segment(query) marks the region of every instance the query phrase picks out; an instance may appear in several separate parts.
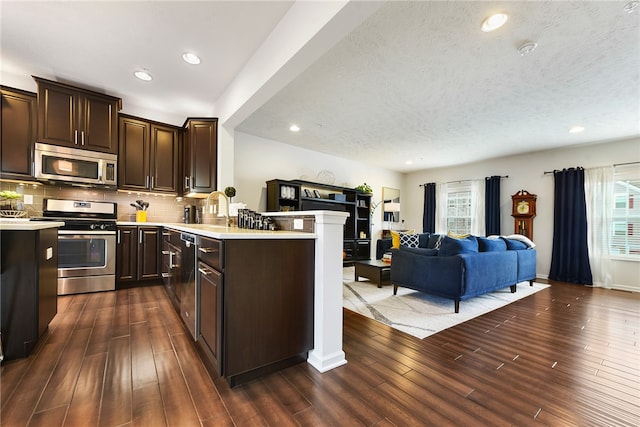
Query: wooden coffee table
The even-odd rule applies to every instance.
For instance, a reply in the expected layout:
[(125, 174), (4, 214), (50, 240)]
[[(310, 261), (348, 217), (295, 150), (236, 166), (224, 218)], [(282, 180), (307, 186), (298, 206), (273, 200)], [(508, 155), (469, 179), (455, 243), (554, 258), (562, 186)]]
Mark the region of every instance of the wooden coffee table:
[(363, 261), (357, 261), (354, 263), (355, 269), (355, 282), (361, 277), (366, 278), (375, 283), (377, 283), (378, 288), (381, 288), (383, 284), (390, 284), (390, 272), (391, 264), (380, 260), (367, 260)]

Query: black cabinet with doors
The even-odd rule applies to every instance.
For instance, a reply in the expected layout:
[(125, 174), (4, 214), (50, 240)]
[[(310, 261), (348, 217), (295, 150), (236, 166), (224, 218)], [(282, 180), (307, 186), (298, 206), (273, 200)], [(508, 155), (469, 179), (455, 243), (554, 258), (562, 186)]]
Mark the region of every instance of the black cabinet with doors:
[(345, 212), (349, 213), (349, 217), (346, 219), (343, 232), (343, 254), (345, 262), (370, 259), (371, 245), (371, 217), (370, 213), (371, 199), (371, 194), (363, 193), (351, 188), (300, 180), (287, 180), (275, 179), (266, 182), (267, 186), (267, 211), (273, 212), (292, 211), (327, 210)]

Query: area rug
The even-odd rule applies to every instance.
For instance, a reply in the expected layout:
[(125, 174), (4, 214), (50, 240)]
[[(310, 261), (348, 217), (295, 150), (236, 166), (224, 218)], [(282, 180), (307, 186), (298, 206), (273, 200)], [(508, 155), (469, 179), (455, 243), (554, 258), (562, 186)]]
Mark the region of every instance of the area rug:
[(507, 288), (460, 302), (460, 313), (454, 313), (454, 301), (404, 288), (398, 288), (397, 296), (393, 296), (393, 288), (390, 284), (380, 288), (374, 283), (365, 280), (360, 282), (347, 281), (343, 282), (343, 307), (383, 323), (421, 339), (531, 295), (549, 286), (545, 284), (535, 283), (531, 287), (527, 281), (517, 285), (517, 290), (514, 294)]

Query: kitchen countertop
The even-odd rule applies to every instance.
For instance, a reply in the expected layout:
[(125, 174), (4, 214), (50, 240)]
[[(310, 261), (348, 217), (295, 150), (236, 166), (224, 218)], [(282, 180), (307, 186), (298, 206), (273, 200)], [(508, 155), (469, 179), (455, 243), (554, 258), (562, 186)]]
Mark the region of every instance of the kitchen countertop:
[(163, 223), (149, 222), (138, 222), (118, 221), (116, 225), (123, 226), (160, 226), (180, 231), (218, 239), (314, 239), (318, 236), (314, 233), (290, 231), (269, 231), (245, 229), (236, 227), (227, 227), (218, 225), (204, 224)]
[(65, 225), (65, 223), (61, 221), (31, 221), (27, 218), (2, 218), (0, 221), (0, 230), (5, 231), (35, 231), (43, 229), (56, 228), (61, 227)]

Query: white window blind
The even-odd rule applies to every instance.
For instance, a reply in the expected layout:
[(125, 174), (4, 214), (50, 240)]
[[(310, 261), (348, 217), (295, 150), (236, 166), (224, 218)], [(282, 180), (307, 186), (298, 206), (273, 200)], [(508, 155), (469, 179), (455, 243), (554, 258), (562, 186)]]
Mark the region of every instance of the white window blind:
[(611, 255), (623, 255), (636, 257), (640, 257), (640, 168), (637, 164), (621, 167), (616, 167), (613, 200), (614, 205), (613, 210), (609, 249)]
[(465, 182), (457, 185), (450, 185), (448, 190), (447, 205), (447, 230), (456, 234), (466, 234), (471, 232), (472, 212), (472, 204), (471, 191), (469, 183)]

